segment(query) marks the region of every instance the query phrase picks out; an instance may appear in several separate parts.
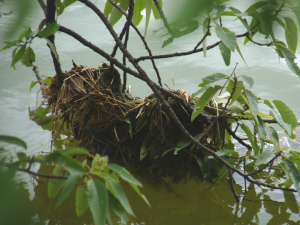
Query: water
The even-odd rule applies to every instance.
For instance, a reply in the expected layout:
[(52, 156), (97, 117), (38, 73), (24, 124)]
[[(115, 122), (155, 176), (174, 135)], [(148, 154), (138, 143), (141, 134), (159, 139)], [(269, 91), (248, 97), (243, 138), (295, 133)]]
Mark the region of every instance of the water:
[[(142, 191), (148, 198), (152, 206), (150, 210), (133, 192), (125, 183), (123, 186), (137, 217), (131, 219), (132, 224), (255, 224), (279, 224), (300, 221), (298, 203), (300, 198), (293, 194), (257, 188), (250, 191), (240, 205), (236, 204), (227, 181), (223, 181), (212, 189), (206, 189), (210, 185), (193, 177), (188, 177), (183, 181), (177, 184), (172, 182), (167, 177), (161, 185), (150, 182), (146, 176), (135, 175), (144, 184)], [(190, 56), (156, 60), (157, 66), (162, 77), (162, 83), (173, 87), (171, 76), (173, 74), (177, 88), (185, 90), (190, 93), (195, 92), (202, 78), (216, 72), (231, 73), (238, 61), (237, 74), (251, 76), (255, 82), (253, 89), (260, 97), (272, 100), (279, 99), (285, 102), (294, 112), (296, 116), (300, 118), (299, 98), (300, 94), (300, 79), (291, 72), (284, 61), (278, 59), (273, 49), (249, 44), (242, 47), (243, 39), (238, 39), (243, 54), (248, 66), (246, 66), (238, 53), (233, 53), (230, 66), (226, 67), (217, 47), (209, 51), (205, 59), (201, 52)], [(29, 94), (29, 84), (36, 79), (31, 69), (18, 64), (16, 71), (11, 68), (11, 49), (0, 53), (0, 113), (0, 133), (19, 137), (27, 142), (30, 154), (49, 151), (51, 143), (51, 132), (46, 130), (29, 120), (28, 107), (35, 108), (40, 104), (41, 96), (37, 86)], [(38, 207), (34, 220), (51, 224), (91, 224), (92, 220), (89, 212), (77, 218), (74, 205), (74, 192), (67, 201), (57, 208), (54, 207), (58, 199), (48, 200), (45, 184), (33, 185), (34, 181), (30, 180), (27, 175), (19, 174), (17, 178), (28, 191), (30, 200)], [(113, 39), (107, 32), (98, 17), (80, 3), (76, 3), (66, 10), (64, 14), (58, 20), (60, 24), (76, 31), (85, 38), (109, 53), (114, 45)], [(69, 70), (72, 66), (72, 58), (77, 64), (98, 67), (105, 59), (66, 35), (62, 33), (56, 35), (56, 44), (63, 70)], [(190, 50), (196, 43), (195, 36), (201, 37), (201, 30), (180, 39), (175, 39), (173, 43), (162, 49), (161, 46), (166, 37), (161, 37), (166, 31), (155, 34), (151, 32), (162, 27), (162, 22), (152, 19), (148, 29), (147, 41), (154, 55)], [(54, 71), (52, 61), (45, 40), (35, 40), (32, 46), (36, 54), (36, 64), (42, 76), (54, 76)], [(132, 87), (133, 95), (144, 97), (150, 93), (150, 89), (141, 81), (129, 75), (128, 82)], [(136, 57), (147, 54), (142, 43), (135, 34), (131, 31), (129, 43), (129, 51)], [(37, 8), (33, 8), (39, 12), (30, 14), (33, 29), (37, 28), (39, 22), (43, 17), (43, 12)], [(156, 81), (156, 76), (149, 60), (140, 64), (152, 79)], [(0, 17), (0, 30), (7, 28), (11, 25), (9, 17)], [(242, 180), (236, 179), (236, 188), (239, 195), (242, 191)], [(231, 22), (229, 27), (238, 33), (242, 32), (240, 27)], [(14, 146), (0, 144), (13, 152), (21, 150)], [(1, 12), (9, 9), (11, 2), (1, 5)], [(96, 4), (100, 9), (104, 8), (104, 1), (97, 0)], [(123, 26), (121, 21), (115, 27), (118, 34)], [(7, 39), (2, 35), (0, 39), (0, 48)], [(142, 20), (140, 27), (141, 33), (145, 32)], [(213, 43), (217, 39), (211, 38), (207, 44)], [(278, 32), (278, 37), (283, 37), (283, 33)], [(114, 223), (118, 224), (118, 219), (114, 217)], [(118, 52), (117, 58), (121, 61), (121, 56)]]

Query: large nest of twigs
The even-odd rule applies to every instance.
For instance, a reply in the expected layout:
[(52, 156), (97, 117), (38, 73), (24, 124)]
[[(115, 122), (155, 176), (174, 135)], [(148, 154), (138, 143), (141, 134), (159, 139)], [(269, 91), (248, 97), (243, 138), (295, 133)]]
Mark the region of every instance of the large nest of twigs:
[[(185, 160), (185, 164), (190, 162), (185, 159), (186, 152), (190, 153), (196, 150), (192, 144), (183, 136), (171, 119), (165, 112), (164, 107), (160, 106), (155, 96), (151, 95), (147, 96), (144, 100), (140, 98), (131, 96), (128, 90), (122, 93), (122, 86), (119, 72), (115, 69), (110, 67), (104, 63), (97, 69), (75, 65), (70, 71), (64, 73), (65, 77), (64, 84), (60, 87), (55, 76), (50, 86), (43, 88), (43, 94), (54, 114), (54, 120), (63, 119), (71, 128), (76, 139), (80, 140), (80, 145), (88, 148), (93, 153), (106, 154), (112, 156), (120, 155), (124, 158), (142, 161), (144, 165), (155, 167), (159, 162), (164, 161), (166, 166), (171, 163), (175, 168), (173, 158), (180, 155), (180, 161)], [(192, 124), (190, 114), (176, 99), (163, 95), (177, 115), (179, 119), (185, 127), (193, 136), (197, 137), (211, 122), (206, 117), (200, 115)], [(223, 143), (224, 133), (219, 127), (215, 127), (200, 141), (208, 146), (212, 144), (218, 147)], [(191, 97), (186, 91), (169, 89), (169, 91), (186, 99), (187, 103), (191, 105), (195, 104)], [(206, 109), (207, 113), (215, 114), (215, 110)], [(173, 159), (166, 163), (164, 158)], [(168, 154), (168, 157), (161, 156)]]

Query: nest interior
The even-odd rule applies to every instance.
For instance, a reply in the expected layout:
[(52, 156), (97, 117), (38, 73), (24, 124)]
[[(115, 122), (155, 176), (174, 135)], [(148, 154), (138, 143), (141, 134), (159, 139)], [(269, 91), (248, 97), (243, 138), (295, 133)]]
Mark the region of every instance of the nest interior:
[[(42, 87), (44, 97), (53, 113), (53, 122), (62, 118), (72, 130), (75, 138), (79, 140), (79, 145), (88, 148), (93, 155), (97, 153), (114, 157), (118, 157), (135, 162), (138, 167), (159, 171), (165, 174), (184, 172), (191, 164), (191, 154), (198, 154), (199, 158), (203, 154), (185, 138), (153, 94), (143, 99), (131, 95), (128, 90), (122, 94), (122, 85), (120, 75), (118, 71), (104, 63), (96, 69), (77, 65), (73, 63), (73, 67), (70, 71), (66, 71), (64, 83), (60, 86), (56, 77), (53, 77), (51, 85)], [(191, 123), (191, 115), (179, 101), (168, 96), (163, 95), (187, 130), (196, 138), (211, 122), (201, 114)], [(216, 149), (224, 144), (225, 129), (220, 127), (224, 126), (219, 123), (199, 141)], [(192, 106), (196, 103), (186, 91), (169, 89), (169, 91), (186, 99), (187, 103)], [(205, 107), (207, 114), (215, 115), (217, 110)]]

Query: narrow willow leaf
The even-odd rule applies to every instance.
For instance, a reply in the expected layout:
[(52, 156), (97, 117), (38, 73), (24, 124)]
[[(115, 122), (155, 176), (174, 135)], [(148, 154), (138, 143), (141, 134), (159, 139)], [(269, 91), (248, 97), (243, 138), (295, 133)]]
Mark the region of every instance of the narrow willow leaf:
[(300, 196), (300, 190), (299, 185), (300, 179), (300, 175), (297, 169), (293, 163), (287, 159), (283, 159), (284, 162), (286, 166), (291, 179), (292, 180), (295, 187), (299, 194)]
[(34, 65), (31, 63), (35, 62), (35, 54), (32, 48), (31, 47), (27, 47), (23, 56), (21, 60), (22, 64), (28, 67), (32, 67)]
[(282, 118), (285, 123), (290, 124), (292, 129), (293, 129), (299, 126), (298, 125), (297, 119), (295, 115), (291, 109), (283, 102), (279, 100), (273, 100), (273, 102), (276, 107), (280, 113)]
[[(106, 18), (108, 18), (111, 12), (112, 12), (113, 6), (110, 2), (111, 1), (106, 1), (105, 8), (104, 7), (104, 12), (103, 12)], [(117, 1), (114, 2), (119, 3)]]
[(147, 203), (149, 207), (151, 207), (149, 202), (145, 196), (141, 193), (137, 185), (136, 185), (132, 183), (130, 183), (131, 186), (140, 197)]
[(288, 65), (292, 72), (293, 72), (300, 77), (300, 70), (298, 66), (294, 61), (296, 58), (293, 52), (292, 52), (288, 49), (281, 46), (278, 46), (278, 47), (281, 51)]
[(236, 43), (236, 48), (239, 54), (243, 60), (246, 66), (248, 67), (248, 66), (245, 60), (239, 47), (238, 43)]
[(254, 85), (254, 81), (251, 77), (243, 75), (242, 76), (243, 80), (247, 82), (249, 84), (250, 88)]
[[(208, 76), (202, 79), (204, 81), (206, 81), (212, 83), (223, 79), (227, 79), (229, 76), (222, 73), (215, 73), (213, 74)], [(207, 83), (202, 82), (203, 85), (200, 85), (199, 83), (198, 87), (202, 87), (206, 85)]]
[(62, 151), (62, 155), (63, 154), (67, 156), (74, 155), (87, 155), (91, 156), (91, 155), (87, 149), (82, 147), (76, 147), (72, 148), (69, 148)]
[(193, 121), (201, 112), (209, 101), (213, 98), (217, 91), (221, 89), (222, 87), (218, 85), (214, 86), (216, 87), (209, 87), (203, 94), (199, 99), (196, 104), (195, 107), (194, 112), (193, 110), (191, 121)]
[(178, 142), (174, 151), (174, 155), (177, 155), (179, 150), (180, 150), (188, 146), (191, 142), (190, 140), (184, 137), (182, 137)]
[(89, 180), (87, 184), (88, 196), (88, 202), (93, 218), (95, 225), (105, 225), (105, 223), (108, 207), (108, 195), (106, 189), (101, 181), (97, 180)]
[(109, 203), (113, 210), (115, 214), (119, 217), (120, 217), (121, 221), (121, 224), (127, 224), (128, 220), (128, 217), (125, 210), (124, 209), (121, 205), (118, 199), (114, 197), (114, 195), (109, 192), (108, 191), (108, 195)]
[(60, 196), (56, 205), (56, 207), (59, 206), (70, 193), (75, 185), (78, 179), (81, 174), (76, 172), (72, 173), (71, 174), (68, 178), (65, 184)]
[(267, 139), (266, 138), (266, 134), (264, 122), (262, 120), (259, 116), (257, 116), (258, 124), (257, 123), (258, 136), (263, 140)]
[[(160, 13), (159, 12), (155, 4), (153, 2), (152, 7), (152, 11), (155, 19), (158, 20), (156, 19), (161, 19)], [(163, 8), (163, 4), (162, 0), (158, 0), (159, 4), (160, 4), (161, 8)]]
[(150, 19), (151, 12), (152, 8), (153, 0), (145, 0), (146, 2), (146, 14), (145, 27), (145, 31), (144, 36), (146, 39), (146, 36), (147, 32)]
[[(242, 92), (244, 88), (243, 82), (241, 81), (237, 81), (235, 89), (235, 91), (232, 96), (231, 101), (229, 105), (232, 105), (240, 96), (240, 95)], [(232, 91), (234, 87), (233, 85), (232, 89)]]
[(254, 137), (249, 127), (243, 123), (241, 125), (242, 130), (243, 129), (247, 136), (249, 140), (254, 151), (254, 154), (257, 155), (259, 154), (259, 149), (253, 137)]
[(258, 123), (257, 117), (257, 113), (260, 111), (258, 109), (257, 98), (256, 96), (251, 90), (245, 89), (245, 91), (248, 101), (249, 106), (256, 121)]
[(21, 139), (13, 136), (1, 135), (0, 136), (0, 142), (6, 142), (4, 143), (14, 144), (19, 146), (25, 149), (27, 149), (27, 145), (26, 142), (25, 142)]
[[(143, 17), (142, 13), (141, 15), (142, 10), (146, 9), (145, 8), (145, 0), (135, 0), (134, 11), (133, 17), (132, 18), (132, 22), (133, 22), (135, 26), (139, 25), (139, 24), (141, 21)], [(155, 5), (154, 3), (153, 5)]]
[(273, 17), (270, 15), (266, 13), (262, 12), (263, 13), (260, 13), (259, 19), (262, 31), (264, 34), (269, 35), (273, 33), (272, 26), (273, 21)]
[(64, 164), (68, 167), (80, 172), (85, 172), (85, 170), (83, 166), (79, 162), (74, 159), (70, 158), (69, 157), (62, 154), (58, 152), (53, 152), (44, 157), (44, 162), (58, 162)]
[(47, 41), (48, 45), (50, 48), (50, 49), (54, 56), (57, 60), (59, 63), (60, 63), (56, 49), (55, 45), (48, 39), (46, 38), (44, 39)]
[(221, 178), (222, 180), (224, 176), (227, 175), (228, 170), (226, 166), (223, 166), (220, 172), (219, 173), (219, 174), (217, 178), (210, 187), (207, 188), (209, 189), (213, 187), (213, 186), (217, 184), (217, 182), (221, 180)]
[(77, 216), (80, 216), (84, 214), (84, 213), (87, 209), (89, 205), (88, 202), (88, 196), (86, 191), (85, 191), (80, 187), (78, 187), (76, 191), (76, 212)]
[(294, 21), (294, 20), (288, 17), (285, 17), (286, 26), (285, 35), (288, 46), (290, 50), (294, 53), (296, 52), (298, 41), (298, 31), (297, 26)]
[(2, 48), (1, 47), (0, 52), (13, 46), (17, 46), (20, 42), (23, 42), (21, 40), (17, 40), (10, 42), (5, 42), (8, 44), (6, 45)]
[(234, 52), (236, 45), (236, 37), (235, 33), (231, 32), (226, 33), (223, 29), (219, 24), (215, 22), (216, 28), (215, 26), (215, 30), (217, 34), (220, 39), (230, 50)]
[(137, 184), (135, 185), (142, 186), (142, 184), (131, 175), (127, 170), (120, 166), (116, 164), (108, 164), (107, 167), (115, 172), (124, 180), (130, 183)]
[(26, 45), (22, 45), (16, 52), (17, 53), (13, 54), (11, 67), (14, 67), (15, 69), (15, 64), (19, 61), (20, 61), (23, 56), (25, 53)]
[(116, 180), (109, 176), (104, 176), (105, 181), (108, 188), (120, 202), (121, 204), (127, 212), (128, 213), (133, 216), (134, 216), (134, 214), (129, 203), (127, 198), (124, 192), (119, 184)]
[(279, 138), (277, 132), (272, 126), (268, 125), (265, 126), (267, 135), (267, 139), (272, 142), (275, 146), (279, 146)]
[[(123, 15), (117, 8), (113, 7), (113, 8), (110, 15), (109, 20), (109, 21), (113, 27), (117, 22), (118, 22)], [(129, 1), (127, 0), (120, 0), (120, 4), (119, 6), (125, 11), (127, 11), (129, 6)]]
[(53, 34), (58, 31), (58, 30), (60, 26), (59, 23), (58, 25), (56, 21), (54, 22), (53, 23), (49, 25), (38, 33), (38, 37), (41, 38), (45, 38), (52, 35)]
[(222, 42), (219, 44), (219, 48), (224, 61), (226, 66), (229, 66), (230, 65), (231, 53), (230, 49)]
[(191, 95), (191, 96), (192, 101), (194, 97), (207, 90), (211, 85), (211, 83), (209, 83), (207, 84), (200, 89), (196, 92)]
[[(50, 199), (55, 197), (64, 184), (65, 184), (66, 180), (60, 179), (53, 179), (48, 182), (48, 195)], [(62, 167), (58, 165), (57, 164), (53, 170), (52, 174), (56, 176), (60, 176), (62, 173)]]
[(261, 164), (265, 164), (269, 161), (269, 157), (271, 156), (274, 151), (274, 149), (268, 149), (264, 151), (263, 150), (262, 154), (260, 154), (257, 158), (256, 162), (255, 163), (256, 166), (260, 166)]

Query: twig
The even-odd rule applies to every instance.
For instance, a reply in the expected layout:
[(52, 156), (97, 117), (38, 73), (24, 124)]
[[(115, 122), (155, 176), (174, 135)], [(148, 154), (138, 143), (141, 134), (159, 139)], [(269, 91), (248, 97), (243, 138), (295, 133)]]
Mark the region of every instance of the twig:
[(252, 150), (252, 147), (246, 143), (240, 138), (235, 134), (236, 133), (232, 131), (228, 125), (227, 123), (226, 129), (228, 133), (229, 134), (234, 138), (241, 144), (247, 148), (248, 150)]
[(41, 80), (42, 80), (40, 75), (39, 74), (38, 67), (37, 66), (33, 66), (33, 70), (37, 79), (37, 80), (41, 86)]
[(197, 45), (195, 46), (194, 51), (198, 50), (197, 49), (202, 43), (205, 39), (206, 37), (210, 35), (210, 18), (208, 24), (208, 29), (206, 33)]

